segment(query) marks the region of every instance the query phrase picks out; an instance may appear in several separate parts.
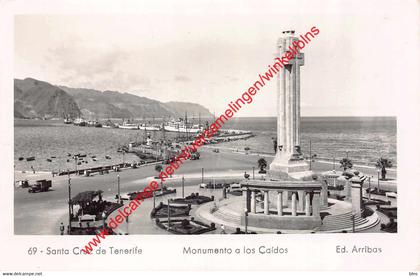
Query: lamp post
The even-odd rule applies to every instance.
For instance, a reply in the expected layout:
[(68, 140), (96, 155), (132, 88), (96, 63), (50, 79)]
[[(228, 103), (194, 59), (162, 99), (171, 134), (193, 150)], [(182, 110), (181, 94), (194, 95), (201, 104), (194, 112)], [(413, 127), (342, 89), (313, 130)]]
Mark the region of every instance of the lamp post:
[(123, 158), (123, 168), (125, 168), (125, 152), (124, 148), (122, 152)]
[(102, 212), (103, 225), (103, 229), (107, 228), (106, 227), (106, 213), (104, 212)]
[(244, 212), (245, 228), (245, 233), (246, 235), (248, 231), (247, 227), (248, 229), (248, 209), (246, 208), (244, 208)]
[(156, 207), (156, 202), (155, 191), (153, 191), (153, 209), (157, 208)]
[(311, 143), (311, 139), (309, 142), (309, 159), (310, 163), (309, 166), (309, 170), (311, 170), (312, 166), (312, 157), (311, 146), (312, 148)]
[(369, 175), (368, 182), (368, 198), (370, 201), (371, 197), (371, 189), (370, 191), (371, 187), (371, 178)]
[(168, 198), (167, 203), (167, 211), (168, 215), (167, 213), (168, 221), (168, 225), (167, 229), (170, 230), (170, 202)]
[(380, 192), (380, 178), (379, 180), (380, 176), (380, 171), (378, 168), (377, 173), (377, 182), (378, 192)]
[(352, 222), (352, 232), (355, 233), (355, 215), (356, 215), (353, 211), (351, 216)]
[(204, 183), (204, 168), (201, 169), (202, 177), (202, 183)]
[(253, 180), (255, 180), (255, 168), (253, 165), (252, 169), (253, 173)]
[(71, 180), (69, 172), (68, 173), (68, 195), (69, 199), (68, 197), (69, 217), (69, 233), (68, 233), (70, 236), (71, 232), (71, 220), (72, 216), (71, 207), (72, 203), (71, 198)]
[(333, 171), (335, 171), (335, 156), (333, 156)]
[(184, 176), (182, 176), (182, 198), (184, 198)]
[(121, 203), (120, 188), (120, 177), (118, 173), (117, 177), (118, 191), (118, 201), (116, 202)]

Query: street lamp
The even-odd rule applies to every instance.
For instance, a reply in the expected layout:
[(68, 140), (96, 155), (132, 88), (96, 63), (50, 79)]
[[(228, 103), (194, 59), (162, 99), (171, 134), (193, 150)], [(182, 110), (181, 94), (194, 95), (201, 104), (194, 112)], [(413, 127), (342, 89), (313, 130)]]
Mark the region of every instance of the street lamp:
[(312, 156), (311, 149), (312, 151), (311, 147), (312, 149), (311, 143), (311, 139), (309, 142), (309, 155), (310, 161), (309, 159), (310, 163), (309, 166), (309, 170), (311, 170), (312, 162)]
[(380, 191), (380, 179), (379, 181), (380, 175), (380, 171), (378, 168), (377, 173), (377, 180), (378, 194)]
[(118, 173), (117, 177), (118, 191), (118, 199), (117, 203), (121, 203), (120, 188), (120, 177)]
[(352, 232), (355, 233), (355, 219), (356, 213), (354, 212), (353, 211), (351, 216), (352, 222)]
[(184, 180), (185, 182), (184, 176), (182, 176), (182, 198), (184, 198)]
[(71, 232), (71, 221), (72, 215), (71, 208), (72, 210), (71, 206), (72, 202), (71, 201), (71, 180), (70, 175), (68, 170), (68, 195), (69, 199), (68, 197), (69, 213), (69, 233), (68, 233), (70, 236)]
[(124, 148), (122, 152), (123, 156), (123, 168), (125, 168), (125, 152)]
[(168, 223), (167, 221), (168, 225), (167, 230), (170, 230), (170, 202), (168, 198), (167, 203), (167, 211)]
[(247, 231), (248, 225), (248, 209), (246, 208), (244, 208), (244, 212), (245, 228), (245, 234), (247, 234), (248, 230)]
[(371, 178), (369, 175), (368, 182), (368, 198), (370, 201), (371, 197)]
[(77, 171), (78, 161), (78, 156), (75, 156), (75, 172), (76, 170), (75, 174), (77, 175)]
[(104, 230), (106, 227), (106, 220), (105, 222), (106, 218), (106, 213), (104, 212), (102, 213), (103, 225)]

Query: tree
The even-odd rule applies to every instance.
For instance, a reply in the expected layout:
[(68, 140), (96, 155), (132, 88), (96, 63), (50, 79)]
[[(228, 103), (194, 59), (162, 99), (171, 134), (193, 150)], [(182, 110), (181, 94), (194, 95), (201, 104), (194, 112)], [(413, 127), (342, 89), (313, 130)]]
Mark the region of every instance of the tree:
[(392, 163), (389, 159), (381, 157), (381, 158), (378, 159), (375, 165), (377, 167), (375, 168), (381, 169), (381, 180), (386, 180), (386, 172), (387, 174), (386, 168), (390, 168), (392, 167)]
[(267, 165), (267, 161), (263, 158), (260, 158), (257, 162), (259, 170), (260, 169), (259, 173), (266, 173), (265, 167), (266, 169)]
[(340, 160), (340, 167), (342, 167), (344, 171), (353, 167), (353, 165), (351, 160), (347, 158), (342, 158), (344, 159)]

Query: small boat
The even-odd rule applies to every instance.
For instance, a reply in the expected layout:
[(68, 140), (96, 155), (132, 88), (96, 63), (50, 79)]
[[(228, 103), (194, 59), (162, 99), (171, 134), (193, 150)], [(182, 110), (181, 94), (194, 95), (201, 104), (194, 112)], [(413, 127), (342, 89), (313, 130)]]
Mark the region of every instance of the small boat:
[(23, 161), (24, 159), (24, 157), (19, 157), (18, 159), (19, 161)]
[(107, 155), (104, 157), (107, 159), (111, 159), (111, 156)]
[(47, 162), (52, 162), (52, 159), (47, 159), (46, 158)]
[(27, 156), (26, 161), (34, 161), (35, 159), (35, 157), (33, 156), (32, 157), (28, 157)]
[(153, 131), (157, 131), (161, 130), (160, 126), (156, 125), (151, 125), (141, 124), (139, 127), (140, 130)]
[(140, 127), (136, 124), (135, 124), (124, 122), (123, 124), (118, 126), (119, 128), (123, 129), (138, 130), (139, 128)]
[(92, 158), (93, 161), (97, 161), (97, 159), (96, 158)]

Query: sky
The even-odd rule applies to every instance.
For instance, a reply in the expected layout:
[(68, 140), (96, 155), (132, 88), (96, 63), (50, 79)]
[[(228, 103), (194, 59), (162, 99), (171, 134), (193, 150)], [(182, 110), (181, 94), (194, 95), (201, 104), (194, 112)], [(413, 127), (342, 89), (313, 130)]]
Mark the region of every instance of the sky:
[[(128, 13), (21, 15), (15, 15), (15, 33), (14, 72), (15, 78), (31, 77), (59, 85), (125, 92), (162, 101), (187, 101), (201, 104), (217, 114), (223, 112), (230, 101), (238, 97), (251, 86), (273, 61), (277, 40), (283, 30), (294, 29), (298, 34), (305, 33), (315, 25), (321, 33), (304, 48), (305, 64), (301, 69), (301, 112), (303, 116), (395, 116), (397, 112), (393, 103), (398, 99), (398, 82), (393, 76), (400, 74), (401, 67), (393, 65), (393, 61), (406, 46), (406, 36), (400, 34), (407, 24), (404, 17), (393, 12), (393, 6), (372, 7), (366, 6), (363, 11), (354, 7), (331, 4), (327, 8), (296, 5), (287, 9), (272, 2), (249, 5), (245, 1), (242, 7), (221, 3), (215, 0), (214, 5), (191, 5), (182, 9), (169, 5), (164, 7)], [(254, 102), (239, 112), (237, 116), (276, 116), (276, 86), (274, 80), (254, 97)]]

